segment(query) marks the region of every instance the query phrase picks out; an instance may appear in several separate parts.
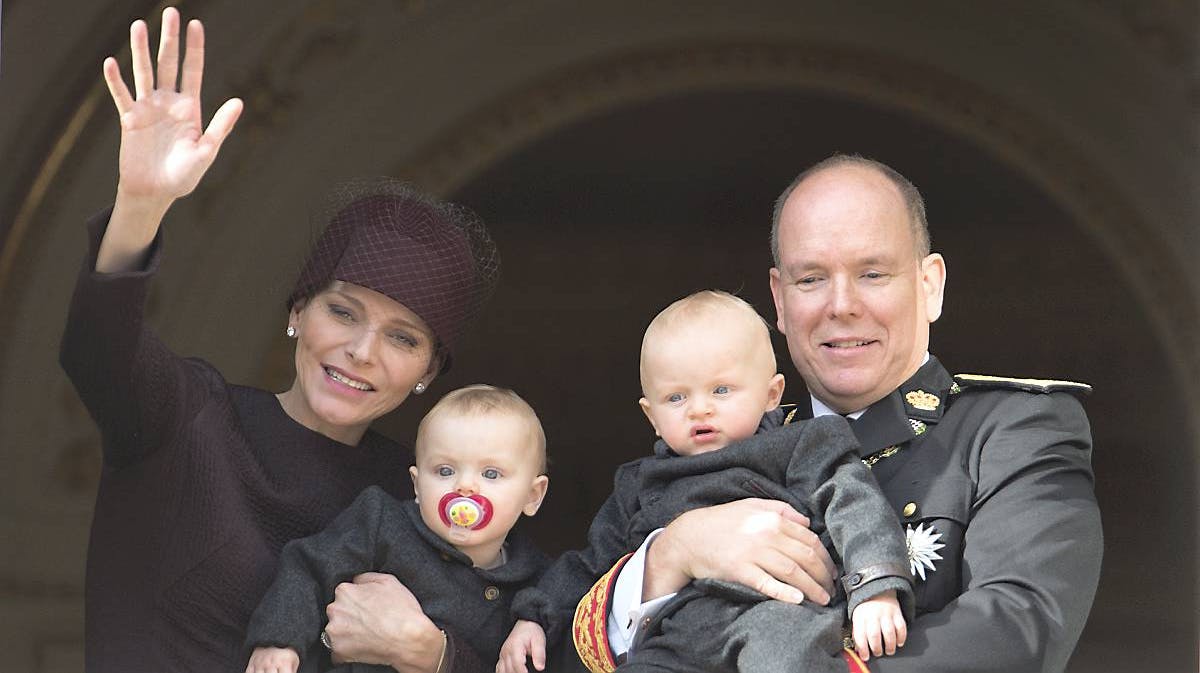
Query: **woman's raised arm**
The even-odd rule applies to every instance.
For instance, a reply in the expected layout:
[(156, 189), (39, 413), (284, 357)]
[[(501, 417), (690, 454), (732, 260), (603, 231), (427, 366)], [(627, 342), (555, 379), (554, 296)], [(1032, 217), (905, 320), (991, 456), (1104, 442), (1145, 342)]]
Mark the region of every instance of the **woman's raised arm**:
[(113, 212), (97, 256), (96, 271), (109, 273), (139, 268), (168, 208), (177, 199), (191, 193), (211, 164), (242, 111), (242, 100), (234, 98), (224, 102), (205, 130), (202, 125), (200, 95), (204, 65), (204, 31), (198, 19), (189, 22), (180, 79), (180, 15), (174, 7), (168, 7), (163, 13), (157, 64), (152, 66), (146, 21), (136, 20), (129, 29), (134, 93), (130, 92), (113, 57), (104, 60), (103, 75), (120, 118), (121, 134), (118, 187)]

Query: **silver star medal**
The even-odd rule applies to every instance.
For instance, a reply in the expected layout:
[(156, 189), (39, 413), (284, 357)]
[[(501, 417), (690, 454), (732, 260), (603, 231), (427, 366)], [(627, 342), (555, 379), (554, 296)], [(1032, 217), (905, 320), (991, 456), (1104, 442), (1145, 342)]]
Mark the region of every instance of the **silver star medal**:
[(936, 551), (946, 546), (939, 542), (941, 535), (931, 524), (928, 530), (923, 522), (914, 529), (910, 524), (906, 530), (906, 538), (908, 557), (910, 564), (910, 571), (913, 576), (919, 576), (923, 582), (926, 578), (926, 572), (935, 570), (934, 561), (943, 559)]

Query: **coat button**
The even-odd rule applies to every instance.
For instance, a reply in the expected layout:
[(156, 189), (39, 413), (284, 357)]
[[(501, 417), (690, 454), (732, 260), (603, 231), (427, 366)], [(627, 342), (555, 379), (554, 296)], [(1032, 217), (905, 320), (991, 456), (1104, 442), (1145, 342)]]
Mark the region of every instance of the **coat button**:
[(917, 509), (917, 504), (914, 502), (909, 502), (903, 507), (902, 512), (903, 516), (907, 517), (911, 517), (916, 513)]
[(500, 592), (498, 588), (494, 586), (487, 586), (484, 591), (484, 596), (486, 600), (491, 601), (495, 600), (500, 596)]
[(851, 587), (856, 587), (862, 583), (863, 577), (861, 573), (854, 573), (847, 578)]

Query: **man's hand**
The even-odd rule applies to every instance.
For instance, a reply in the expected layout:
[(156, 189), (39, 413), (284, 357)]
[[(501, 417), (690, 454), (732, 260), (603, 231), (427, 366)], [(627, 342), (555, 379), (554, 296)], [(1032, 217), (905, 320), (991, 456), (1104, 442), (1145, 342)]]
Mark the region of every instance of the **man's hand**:
[(290, 648), (260, 647), (254, 650), (249, 660), (245, 673), (296, 673), (300, 662), (297, 652)]
[[(835, 567), (818, 536), (808, 529), (809, 520), (784, 503), (770, 500), (747, 499), (684, 513), (668, 526), (654, 541), (648, 550), (642, 600), (648, 600), (677, 591), (694, 578), (718, 579), (740, 583), (778, 600), (799, 604), (805, 599), (826, 605), (833, 594)], [(714, 544), (714, 531), (719, 531), (720, 543)]]
[(894, 590), (890, 590), (866, 600), (856, 606), (852, 616), (852, 629), (856, 652), (863, 661), (869, 660), (871, 654), (878, 656), (895, 654), (897, 648), (903, 646), (907, 637), (907, 626)]
[(445, 637), (439, 628), (425, 615), (413, 594), (393, 576), (379, 573), (365, 573), (355, 577), (353, 582), (339, 584), (335, 590), (335, 600), (325, 609), (329, 620), (325, 629), (331, 648), (334, 663), (355, 662), (389, 665), (401, 673), (434, 672), (444, 655)]
[(546, 661), (546, 641), (545, 632), (538, 623), (519, 619), (501, 648), (495, 673), (527, 673), (526, 660), (531, 657), (535, 669), (541, 671), (545, 669)]

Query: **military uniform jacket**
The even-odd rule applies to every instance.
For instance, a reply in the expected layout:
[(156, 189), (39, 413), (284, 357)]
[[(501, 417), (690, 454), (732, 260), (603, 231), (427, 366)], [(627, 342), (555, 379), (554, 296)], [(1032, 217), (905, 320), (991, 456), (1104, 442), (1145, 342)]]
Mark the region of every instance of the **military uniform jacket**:
[[(431, 531), (424, 523), (414, 500), (398, 501), (378, 487), (369, 487), (321, 533), (287, 543), (282, 553), (277, 576), (251, 619), (246, 642), (246, 657), (255, 646), (291, 647), (301, 654), (301, 671), (318, 671), (330, 667), (329, 656), (317, 640), (326, 622), (324, 607), (334, 600), (334, 587), (360, 573), (371, 571), (395, 575), (415, 596), (427, 616), (441, 628), (450, 629), (474, 646), (482, 662), (497, 661), (499, 648), (514, 624), (509, 611), (515, 592), (536, 582), (549, 562), (542, 552), (521, 536), (510, 533), (506, 545), (507, 561), (493, 569), (474, 568), (471, 559)], [(373, 670), (392, 671), (390, 667), (369, 667)]]
[[(680, 457), (659, 440), (654, 455), (621, 465), (616, 472), (614, 490), (593, 520), (585, 550), (566, 553), (554, 563), (535, 589), (522, 590), (513, 605), (517, 617), (540, 623), (547, 631), (548, 641), (555, 644), (587, 589), (622, 556), (640, 546), (647, 536), (685, 511), (755, 496), (786, 501), (808, 517), (835, 558), (844, 558), (849, 611), (863, 600), (893, 588), (908, 617), (913, 614), (905, 545), (896, 518), (856, 454), (857, 444), (844, 419), (834, 416), (777, 427), (785, 420), (781, 409), (766, 415), (757, 435), (712, 452)], [(767, 598), (740, 585), (713, 586), (714, 591), (739, 595), (740, 600)]]
[(895, 392), (868, 408), (852, 426), (884, 494), (910, 533), (910, 554), (927, 557), (927, 564), (914, 559), (917, 618), (909, 627), (908, 643), (896, 656), (873, 658), (868, 664), (874, 673), (981, 671), (1022, 673), (1063, 671), (1084, 625), (1097, 587), (1102, 549), (1100, 519), (1093, 488), (1090, 427), (1080, 404), (1070, 392), (1086, 385), (963, 376), (952, 378), (933, 357)]

